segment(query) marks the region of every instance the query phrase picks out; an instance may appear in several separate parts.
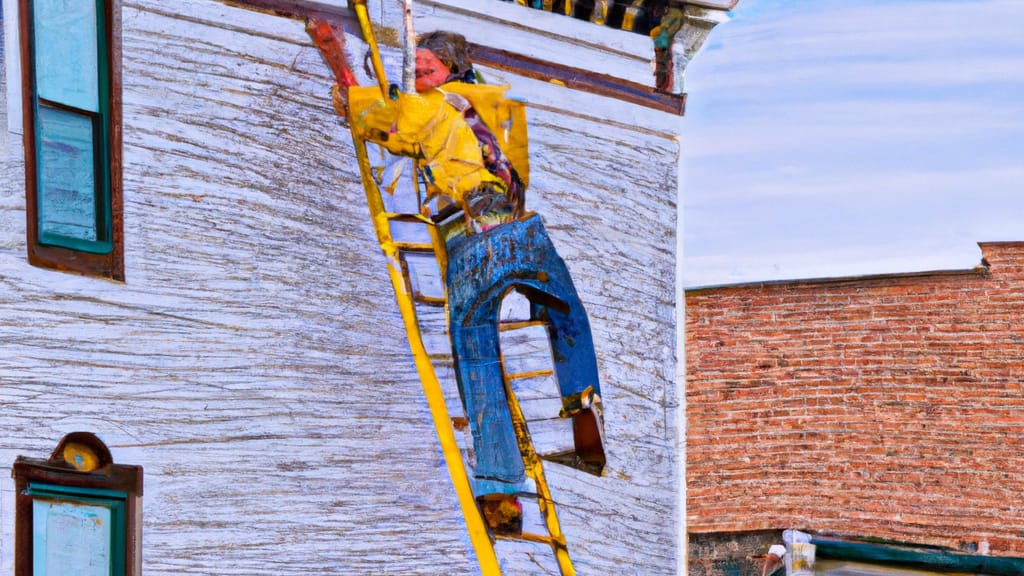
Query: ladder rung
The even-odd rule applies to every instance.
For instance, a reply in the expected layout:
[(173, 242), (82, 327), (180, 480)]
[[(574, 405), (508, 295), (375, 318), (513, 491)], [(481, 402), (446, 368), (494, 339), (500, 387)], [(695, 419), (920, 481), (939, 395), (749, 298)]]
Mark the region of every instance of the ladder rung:
[(496, 539), (515, 541), (527, 541), (562, 547), (563, 548), (567, 545), (564, 536), (555, 537), (539, 534), (527, 532), (521, 534), (517, 535), (499, 534), (495, 534)]
[(550, 376), (554, 374), (553, 370), (549, 369), (544, 369), (540, 370), (530, 371), (507, 374), (507, 379), (512, 380), (539, 377), (543, 377)]
[(404, 213), (386, 212), (382, 215), (389, 221), (394, 221), (426, 224), (433, 225), (433, 221), (424, 215), (416, 213)]
[(427, 243), (420, 243), (397, 241), (393, 245), (399, 250), (413, 252), (428, 252), (433, 253), (434, 249), (432, 245)]
[(446, 298), (442, 297), (435, 297), (422, 294), (423, 293), (416, 292), (413, 296), (417, 303), (423, 304), (425, 305), (438, 307), (443, 306), (446, 302)]
[(503, 331), (520, 329), (535, 326), (546, 326), (546, 322), (538, 320), (531, 320), (523, 321), (516, 320), (512, 321), (501, 321), (499, 324), (499, 329)]

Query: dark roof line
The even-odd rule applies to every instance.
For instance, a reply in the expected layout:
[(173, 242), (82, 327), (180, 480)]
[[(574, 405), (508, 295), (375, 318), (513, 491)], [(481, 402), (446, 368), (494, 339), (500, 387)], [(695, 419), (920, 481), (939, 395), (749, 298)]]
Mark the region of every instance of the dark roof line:
[(300, 20), (312, 17), (322, 20), (338, 23), (343, 21), (352, 25), (354, 29), (358, 31), (358, 23), (353, 12), (346, 7), (327, 4), (313, 0), (220, 0), (225, 4), (260, 10), (282, 16)]
[(939, 276), (988, 276), (990, 272), (988, 267), (982, 263), (972, 269), (937, 270), (901, 273), (891, 273), (833, 277), (824, 277), (804, 279), (788, 279), (699, 286), (684, 289), (685, 294), (696, 292), (721, 289), (744, 288), (762, 288), (789, 285), (826, 284), (848, 284), (880, 281), (885, 280), (916, 278)]
[(971, 269), (938, 270), (901, 273), (891, 273), (867, 275), (815, 278), (805, 279), (789, 279), (766, 281), (759, 281), (698, 286), (684, 289), (684, 293), (727, 288), (759, 288), (784, 285), (819, 284), (835, 284), (869, 282), (894, 279), (926, 277), (930, 276), (971, 275), (988, 276), (990, 273), (988, 257), (998, 256), (992, 253), (992, 249), (1007, 248), (1011, 249), (1024, 247), (1024, 241), (1018, 240), (1008, 241), (982, 241), (976, 242), (984, 254), (980, 264)]
[(684, 3), (687, 4), (705, 8), (730, 11), (738, 4), (739, 0), (721, 0), (717, 1), (703, 0), (685, 0)]

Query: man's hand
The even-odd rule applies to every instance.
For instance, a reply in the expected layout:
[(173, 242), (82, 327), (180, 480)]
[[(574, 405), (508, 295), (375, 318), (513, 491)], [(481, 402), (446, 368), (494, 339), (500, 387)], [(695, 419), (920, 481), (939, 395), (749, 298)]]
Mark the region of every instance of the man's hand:
[(337, 114), (344, 118), (348, 117), (347, 89), (343, 91), (341, 87), (337, 84), (334, 84), (331, 89), (332, 103)]
[(403, 156), (418, 158), (422, 156), (421, 148), (417, 133), (405, 133), (397, 128), (402, 112), (398, 101), (379, 99), (371, 104), (351, 120), (355, 134), (365, 140), (379, 144), (393, 154)]

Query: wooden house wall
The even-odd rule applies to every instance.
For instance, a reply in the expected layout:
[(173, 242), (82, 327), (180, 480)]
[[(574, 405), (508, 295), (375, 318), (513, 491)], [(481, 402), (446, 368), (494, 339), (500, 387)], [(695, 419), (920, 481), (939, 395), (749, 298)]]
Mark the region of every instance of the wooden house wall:
[[(0, 571), (12, 570), (13, 488), (8, 469), (17, 455), (45, 457), (63, 434), (74, 430), (94, 431), (110, 446), (116, 461), (145, 467), (143, 559), (145, 574), (468, 574), (476, 567), (366, 211), (349, 136), (329, 105), (329, 74), (299, 22), (206, 0), (123, 2), (125, 284), (34, 268), (26, 262), (21, 137), (4, 132), (0, 149)], [(609, 466), (603, 479), (549, 465), (548, 473), (579, 574), (676, 572), (677, 498), (674, 275), (678, 144), (673, 136), (675, 119), (604, 99), (494, 73), (529, 97), (533, 174), (528, 206), (542, 214), (591, 315), (606, 402)], [(529, 564), (509, 567), (532, 574)]]

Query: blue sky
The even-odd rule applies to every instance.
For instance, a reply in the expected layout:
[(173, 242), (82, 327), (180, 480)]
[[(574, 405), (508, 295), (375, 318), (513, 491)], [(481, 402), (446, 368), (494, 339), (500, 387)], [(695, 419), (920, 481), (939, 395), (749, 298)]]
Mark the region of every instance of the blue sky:
[(755, 281), (973, 268), (980, 260), (979, 241), (1024, 240), (1024, 0), (741, 0), (729, 22), (719, 25), (686, 72), (687, 114), (683, 123), (684, 285), (690, 287)]

